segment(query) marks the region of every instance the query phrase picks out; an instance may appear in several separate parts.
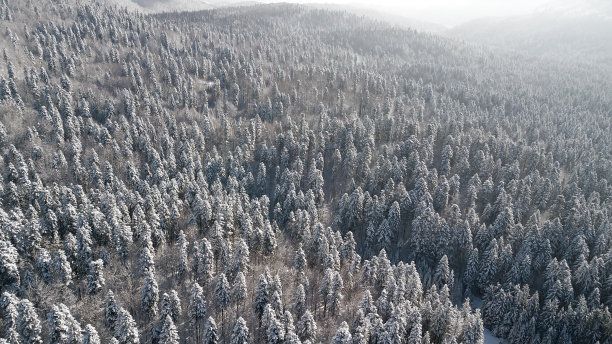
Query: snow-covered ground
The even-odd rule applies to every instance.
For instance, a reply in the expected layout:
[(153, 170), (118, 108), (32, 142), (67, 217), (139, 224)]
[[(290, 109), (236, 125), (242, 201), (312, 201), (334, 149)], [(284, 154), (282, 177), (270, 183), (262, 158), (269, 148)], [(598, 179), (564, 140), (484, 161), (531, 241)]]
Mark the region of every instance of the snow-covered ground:
[(502, 339), (501, 339), (497, 337), (487, 329), (485, 327), (484, 332), (484, 344), (497, 344), (501, 343), (505, 344), (509, 343), (506, 340)]
[[(484, 344), (498, 344), (500, 343), (504, 344), (508, 344), (508, 341), (495, 336), (489, 329), (485, 328), (484, 329)], [(481, 298), (473, 296), (470, 297), (470, 302), (472, 309), (480, 309), (482, 306), (482, 302), (483, 302)]]

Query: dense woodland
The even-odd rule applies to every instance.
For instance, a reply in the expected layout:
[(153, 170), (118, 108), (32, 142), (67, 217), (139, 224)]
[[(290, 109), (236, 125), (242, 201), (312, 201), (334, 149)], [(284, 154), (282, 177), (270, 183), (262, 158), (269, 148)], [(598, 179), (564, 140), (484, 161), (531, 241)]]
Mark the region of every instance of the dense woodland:
[(88, 1), (56, 0), (2, 0), (0, 7), (0, 153), (0, 343), (130, 343), (381, 343), (483, 343), (484, 327), (512, 343), (612, 343), (612, 80), (597, 68), (493, 51), (440, 37), (397, 28), (341, 12), (309, 9), (296, 5), (262, 5), (199, 12), (145, 15)]

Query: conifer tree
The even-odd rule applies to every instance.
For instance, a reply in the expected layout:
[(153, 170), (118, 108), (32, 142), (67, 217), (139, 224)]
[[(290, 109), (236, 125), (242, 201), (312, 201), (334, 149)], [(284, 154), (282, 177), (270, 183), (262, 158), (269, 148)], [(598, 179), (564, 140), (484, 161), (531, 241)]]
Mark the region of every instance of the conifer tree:
[(213, 318), (209, 317), (207, 321), (206, 328), (204, 336), (204, 343), (207, 344), (217, 344), (219, 341), (219, 337), (216, 324)]
[(159, 342), (161, 344), (179, 344), (180, 340), (177, 329), (173, 322), (171, 316), (167, 315), (164, 320), (160, 335)]
[(188, 309), (189, 313), (190, 322), (194, 328), (196, 341), (198, 341), (200, 337), (202, 324), (205, 318), (207, 313), (205, 297), (202, 287), (196, 282), (193, 282), (190, 295), (190, 301)]
[(16, 326), (20, 342), (28, 344), (42, 344), (42, 340), (41, 336), (42, 330), (40, 321), (34, 305), (27, 299), (19, 300), (18, 307), (18, 317)]
[(247, 289), (246, 280), (243, 272), (239, 272), (234, 279), (234, 283), (232, 289), (232, 293), (231, 298), (236, 305), (236, 314), (240, 313), (239, 312), (239, 307), (242, 302), (246, 299), (247, 295)]
[(246, 321), (240, 316), (236, 321), (236, 323), (232, 332), (230, 344), (250, 344), (249, 334), (249, 330), (247, 326)]
[(159, 299), (159, 288), (154, 276), (152, 272), (148, 272), (145, 277), (143, 283), (141, 291), (141, 306), (144, 313), (150, 318), (154, 318), (157, 313), (157, 303)]

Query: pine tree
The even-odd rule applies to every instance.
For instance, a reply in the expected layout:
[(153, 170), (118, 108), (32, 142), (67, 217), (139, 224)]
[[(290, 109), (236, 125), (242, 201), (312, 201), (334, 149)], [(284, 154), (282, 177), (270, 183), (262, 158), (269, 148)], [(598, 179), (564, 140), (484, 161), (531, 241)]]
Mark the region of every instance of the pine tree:
[(246, 299), (247, 295), (247, 288), (245, 276), (241, 271), (236, 276), (233, 286), (232, 290), (232, 294), (231, 298), (236, 305), (236, 314), (240, 313), (239, 312), (239, 305)]
[(222, 273), (218, 276), (214, 294), (214, 301), (215, 307), (217, 311), (221, 311), (222, 319), (222, 337), (224, 337), (224, 312), (228, 307), (231, 301), (230, 296), (231, 291), (230, 286), (228, 282), (224, 273)]
[(171, 289), (169, 295), (171, 314), (170, 314), (173, 321), (177, 322), (182, 312), (181, 299), (178, 295), (177, 291), (173, 289)]
[(352, 342), (352, 337), (349, 330), (348, 324), (344, 320), (340, 325), (336, 333), (332, 339), (332, 343), (335, 344), (351, 344)]
[(334, 272), (334, 276), (332, 281), (330, 290), (327, 296), (327, 302), (331, 315), (336, 315), (339, 313), (341, 300), (344, 298), (344, 295), (342, 294), (344, 286), (342, 278), (338, 272)]
[(139, 344), (139, 335), (138, 331), (137, 326), (131, 315), (125, 309), (119, 308), (118, 316), (115, 328), (114, 335), (118, 340), (120, 344)]
[(105, 315), (105, 324), (110, 330), (114, 331), (117, 325), (119, 314), (120, 309), (115, 300), (113, 291), (109, 289), (106, 296), (107, 302), (106, 300)]
[(60, 281), (66, 285), (70, 285), (72, 282), (72, 269), (63, 250), (60, 249), (55, 256), (54, 261), (54, 274), (56, 279)]
[(105, 280), (103, 276), (103, 263), (102, 259), (98, 259), (90, 262), (87, 277), (87, 293), (91, 295), (98, 293), (103, 287), (105, 283)]
[(294, 305), (293, 310), (298, 318), (301, 317), (304, 313), (306, 309), (306, 298), (305, 289), (303, 285), (304, 284), (299, 284), (296, 289), (295, 296), (295, 301)]
[(236, 321), (232, 334), (230, 344), (250, 344), (249, 334), (249, 330), (247, 326), (246, 321), (240, 316)]
[(448, 258), (445, 254), (440, 260), (436, 268), (433, 278), (433, 283), (440, 289), (445, 284), (449, 285), (449, 288), (452, 288), (453, 279), (453, 272), (450, 270)]
[(209, 317), (207, 321), (205, 334), (204, 335), (204, 344), (217, 344), (219, 341), (219, 337), (216, 324), (213, 318)]
[(232, 266), (232, 275), (236, 273), (247, 273), (249, 269), (249, 249), (244, 239), (240, 238), (238, 242), (235, 247), (234, 256)]
[(312, 314), (309, 310), (306, 310), (300, 319), (297, 325), (297, 332), (299, 336), (302, 341), (308, 341), (314, 342), (317, 336), (318, 328), (315, 320)]
[(82, 343), (83, 337), (81, 326), (71, 314), (67, 306), (61, 303), (58, 305), (53, 305), (48, 317), (49, 331), (49, 338), (52, 343)]
[(178, 253), (177, 268), (178, 278), (182, 279), (187, 276), (188, 266), (187, 249), (188, 243), (182, 230), (178, 234), (178, 240), (176, 244), (177, 251)]
[(273, 254), (276, 250), (277, 244), (276, 236), (272, 227), (268, 221), (264, 226), (262, 251), (265, 256), (269, 256)]
[(101, 342), (97, 331), (94, 326), (90, 325), (92, 324), (87, 324), (85, 327), (84, 333), (83, 344), (101, 344)]
[(188, 307), (190, 322), (193, 326), (195, 331), (195, 335), (196, 341), (199, 341), (201, 330), (202, 323), (206, 317), (207, 312), (206, 305), (205, 296), (202, 287), (195, 281), (191, 289), (190, 300), (189, 307)]
[(259, 276), (258, 287), (255, 297), (253, 307), (256, 314), (259, 320), (261, 325), (262, 318), (266, 304), (268, 304), (270, 297), (268, 289), (268, 281), (266, 277), (265, 273)]
[(275, 314), (274, 310), (268, 305), (267, 309), (269, 310), (269, 315), (265, 325), (266, 325), (267, 329), (266, 328), (267, 342), (269, 344), (279, 344), (283, 343), (285, 336), (285, 331), (284, 326)]
[(19, 283), (19, 275), (18, 264), (19, 256), (17, 250), (12, 246), (10, 242), (4, 240), (0, 240), (0, 285), (17, 287)]
[(42, 344), (41, 331), (42, 333), (41, 324), (34, 306), (28, 299), (19, 300), (18, 309), (18, 316), (16, 325), (17, 331), (20, 337), (20, 342), (27, 344)]
[(332, 287), (333, 279), (336, 273), (330, 267), (325, 270), (324, 276), (321, 282), (319, 289), (319, 296), (323, 305), (323, 316), (325, 317), (327, 312), (328, 300), (328, 295), (332, 293)]
[(160, 335), (159, 342), (161, 344), (179, 344), (180, 340), (177, 329), (173, 322), (171, 316), (167, 315), (164, 320)]
[(36, 265), (36, 269), (40, 277), (44, 283), (48, 284), (52, 282), (52, 262), (51, 257), (47, 250), (42, 249), (37, 258)]
[(147, 273), (144, 279), (143, 284), (141, 291), (141, 306), (143, 311), (150, 319), (154, 318), (157, 313), (157, 303), (159, 299), (159, 288), (154, 276), (152, 272), (147, 272)]

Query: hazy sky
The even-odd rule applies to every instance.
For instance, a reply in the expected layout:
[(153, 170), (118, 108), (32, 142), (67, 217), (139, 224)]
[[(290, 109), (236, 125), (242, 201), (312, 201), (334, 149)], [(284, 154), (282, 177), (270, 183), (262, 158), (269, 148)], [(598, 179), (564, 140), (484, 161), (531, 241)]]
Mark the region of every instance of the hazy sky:
[[(474, 19), (485, 17), (502, 17), (526, 15), (536, 12), (544, 12), (560, 10), (565, 11), (590, 11), (594, 8), (609, 7), (606, 3), (612, 3), (612, 0), (288, 0), (289, 2), (310, 3), (326, 3), (347, 4), (362, 7), (367, 7), (404, 16), (423, 21), (452, 26)], [(279, 2), (274, 0), (269, 0), (265, 2)]]

